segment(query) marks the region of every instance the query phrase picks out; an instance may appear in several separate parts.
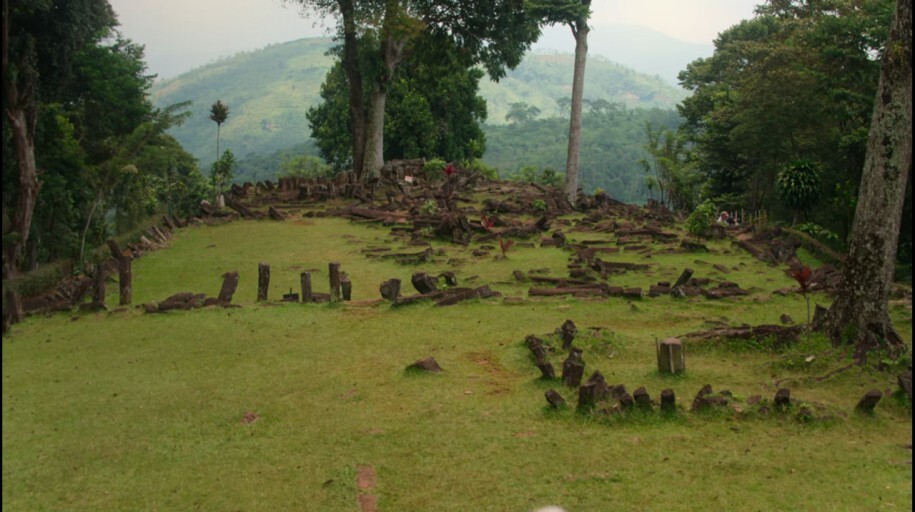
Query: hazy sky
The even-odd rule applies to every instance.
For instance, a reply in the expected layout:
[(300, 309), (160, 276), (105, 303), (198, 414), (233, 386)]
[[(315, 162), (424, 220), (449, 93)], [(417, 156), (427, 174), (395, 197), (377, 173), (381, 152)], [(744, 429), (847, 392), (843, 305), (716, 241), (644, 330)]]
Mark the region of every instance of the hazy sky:
[[(303, 19), (294, 8), (286, 7), (278, 0), (109, 0), (120, 20), (122, 33), (133, 41), (146, 46), (146, 60), (150, 72), (158, 74), (160, 78), (169, 78), (224, 56), (229, 56), (241, 51), (258, 49), (272, 43), (281, 43), (305, 37), (327, 35), (327, 26), (315, 26), (314, 20)], [(754, 6), (764, 0), (593, 0), (593, 25), (620, 24), (644, 26), (684, 41), (708, 44), (722, 31), (743, 19), (752, 18)]]

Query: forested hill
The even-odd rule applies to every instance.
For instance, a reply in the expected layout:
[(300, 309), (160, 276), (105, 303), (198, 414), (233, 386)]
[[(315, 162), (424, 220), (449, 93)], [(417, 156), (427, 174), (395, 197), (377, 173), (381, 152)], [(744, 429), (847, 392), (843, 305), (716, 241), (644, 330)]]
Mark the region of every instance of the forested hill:
[[(218, 99), (230, 106), (229, 120), (221, 127), (221, 147), (231, 149), (239, 159), (254, 153), (265, 155), (305, 142), (310, 136), (305, 111), (319, 100), (319, 89), (332, 60), (325, 53), (332, 43), (329, 39), (310, 38), (271, 46), (257, 51), (242, 53), (198, 68), (173, 79), (155, 83), (151, 91), (154, 103), (161, 107), (187, 100), (193, 101), (191, 120), (171, 132), (187, 150), (199, 158), (204, 169), (215, 157), (215, 125), (208, 117), (209, 107)], [(497, 84), (484, 81), (480, 94), (488, 101), (489, 124), (503, 124), (511, 102), (523, 102), (540, 109), (542, 118), (559, 115), (555, 99), (570, 96), (572, 69), (572, 54), (530, 54), (519, 67)], [(587, 64), (585, 98), (625, 104), (629, 108), (673, 108), (686, 94), (657, 77), (644, 75), (600, 57), (592, 57)]]

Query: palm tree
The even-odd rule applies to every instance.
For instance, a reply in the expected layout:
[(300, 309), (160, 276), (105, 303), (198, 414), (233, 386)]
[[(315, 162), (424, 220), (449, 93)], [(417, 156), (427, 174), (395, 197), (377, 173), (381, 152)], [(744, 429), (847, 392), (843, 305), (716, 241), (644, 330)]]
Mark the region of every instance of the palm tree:
[(217, 143), (216, 160), (218, 161), (220, 157), (219, 148), (219, 141), (221, 124), (225, 122), (229, 115), (229, 107), (218, 99), (211, 107), (209, 119), (217, 123)]

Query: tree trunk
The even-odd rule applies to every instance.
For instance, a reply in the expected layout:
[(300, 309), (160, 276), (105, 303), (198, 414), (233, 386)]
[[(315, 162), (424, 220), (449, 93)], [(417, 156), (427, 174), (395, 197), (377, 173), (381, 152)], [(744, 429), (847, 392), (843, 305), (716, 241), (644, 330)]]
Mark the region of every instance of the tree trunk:
[(371, 93), (366, 135), (363, 167), (361, 177), (365, 178), (378, 175), (384, 164), (383, 153), (384, 119), (387, 91), (387, 84), (376, 82)]
[(352, 141), (352, 168), (361, 180), (364, 164), (364, 157), (366, 134), (366, 124), (362, 77), (359, 67), (358, 58), (358, 35), (355, 20), (355, 9), (353, 0), (339, 0), (338, 4), (343, 21), (344, 34), (343, 57), (343, 66), (349, 85), (349, 107)]
[(577, 203), (580, 146), (584, 81), (588, 47), (587, 41), (589, 29), (586, 18), (582, 17), (570, 26), (576, 41), (569, 133), (567, 161), (564, 190), (566, 197), (573, 206)]
[(407, 40), (406, 36), (397, 38), (389, 32), (395, 28), (399, 8), (395, 0), (388, 0), (386, 3), (383, 33), (380, 50), (384, 68), (379, 72), (374, 84), (370, 100), (369, 111), (366, 132), (366, 137), (362, 178), (377, 176), (384, 164), (383, 146), (384, 132), (384, 117), (388, 88), (397, 67), (401, 61)]
[(14, 102), (7, 98), (6, 112), (16, 156), (19, 178), (19, 187), (16, 208), (12, 215), (11, 231), (19, 235), (4, 248), (4, 263), (10, 271), (11, 275), (15, 274), (18, 267), (18, 263), (28, 239), (34, 210), (40, 185), (37, 176), (37, 171), (35, 159), (35, 129), (37, 114), (35, 109), (29, 109), (17, 108)]
[(912, 156), (912, 0), (897, 0), (897, 10), (881, 65), (881, 72), (869, 136), (865, 163), (852, 232), (849, 241), (849, 252), (842, 269), (842, 279), (836, 300), (821, 325), (834, 342), (855, 343), (857, 355), (860, 361), (872, 350), (886, 348), (896, 352), (904, 350), (905, 346), (891, 325), (888, 312), (888, 299), (895, 268), (897, 245), (905, 192)]

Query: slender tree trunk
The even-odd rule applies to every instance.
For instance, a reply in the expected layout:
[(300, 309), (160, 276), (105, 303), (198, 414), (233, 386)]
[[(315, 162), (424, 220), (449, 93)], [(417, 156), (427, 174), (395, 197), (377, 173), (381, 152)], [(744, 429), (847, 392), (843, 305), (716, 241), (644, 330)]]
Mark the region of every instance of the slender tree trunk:
[(353, 169), (361, 180), (364, 164), (364, 155), (366, 140), (366, 124), (362, 77), (359, 67), (358, 56), (358, 35), (355, 20), (355, 9), (353, 0), (339, 0), (338, 4), (343, 21), (344, 36), (343, 57), (343, 67), (347, 77), (349, 89), (349, 107), (352, 141), (352, 161)]
[(564, 191), (568, 200), (573, 206), (577, 203), (580, 147), (583, 95), (585, 71), (588, 47), (587, 38), (590, 30), (586, 18), (582, 17), (570, 26), (576, 41), (571, 107), (566, 173), (565, 178)]
[[(374, 84), (370, 100), (364, 156), (363, 177), (377, 176), (384, 164), (383, 152), (384, 148), (384, 117), (388, 88), (397, 67), (403, 57), (403, 51), (407, 41), (405, 38), (396, 38), (389, 34), (384, 34), (381, 45), (381, 51), (383, 59), (383, 69), (379, 74)], [(388, 6), (388, 13), (393, 17), (392, 7)], [(384, 23), (390, 23), (387, 18)]]
[(97, 208), (101, 202), (101, 194), (99, 194), (94, 202), (87, 218), (85, 226), (81, 237), (79, 255), (79, 259), (78, 263), (80, 267), (82, 267), (84, 254), (85, 244), (89, 228), (90, 228), (92, 219)]
[(849, 241), (849, 252), (843, 266), (839, 293), (822, 326), (834, 342), (854, 342), (860, 361), (871, 351), (882, 347), (901, 352), (906, 347), (891, 325), (888, 312), (888, 299), (894, 273), (899, 230), (907, 181), (912, 160), (912, 0), (897, 0), (897, 10), (881, 65), (881, 72), (869, 136), (865, 163), (854, 221)]
[(216, 157), (216, 161), (218, 162), (220, 158), (220, 138), (221, 124), (217, 122), (217, 136)]

